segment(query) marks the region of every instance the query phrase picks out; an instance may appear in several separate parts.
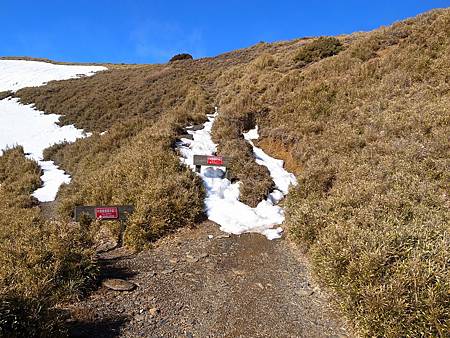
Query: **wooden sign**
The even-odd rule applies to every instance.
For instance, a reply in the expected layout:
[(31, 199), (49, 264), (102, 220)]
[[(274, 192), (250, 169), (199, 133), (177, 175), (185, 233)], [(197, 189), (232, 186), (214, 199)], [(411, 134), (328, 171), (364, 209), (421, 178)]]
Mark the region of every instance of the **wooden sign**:
[(194, 155), (193, 158), (193, 164), (196, 166), (219, 166), (228, 167), (231, 161), (231, 158), (226, 156), (203, 155)]
[[(225, 167), (225, 169), (230, 165), (231, 159), (231, 158), (226, 156), (206, 155), (194, 155), (193, 158), (193, 163), (195, 166), (195, 171), (199, 173), (200, 173), (201, 169), (201, 166), (216, 166)], [(228, 178), (229, 174), (227, 170), (225, 170), (225, 177)]]
[(220, 166), (224, 165), (223, 157), (221, 156), (208, 156), (207, 159), (207, 164), (210, 165), (220, 165)]
[(96, 219), (102, 220), (111, 219), (118, 219), (119, 217), (118, 207), (98, 207), (96, 208), (95, 209), (95, 215)]
[(118, 206), (76, 206), (75, 208), (74, 215), (75, 221), (79, 222), (82, 216), (85, 215), (90, 218), (94, 220), (107, 221), (117, 220), (118, 221), (123, 221), (127, 219), (130, 214), (134, 211), (134, 207), (131, 205), (120, 205)]

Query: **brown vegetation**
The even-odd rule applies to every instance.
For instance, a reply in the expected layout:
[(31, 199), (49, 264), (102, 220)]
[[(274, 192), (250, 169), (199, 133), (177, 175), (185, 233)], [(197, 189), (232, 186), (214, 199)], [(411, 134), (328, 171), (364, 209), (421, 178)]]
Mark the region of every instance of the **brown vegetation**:
[(36, 163), (25, 158), (22, 147), (6, 150), (0, 158), (0, 314), (0, 336), (38, 336), (59, 335), (63, 333), (58, 311), (53, 306), (61, 300), (80, 295), (92, 282), (96, 273), (96, 267), (91, 258), (90, 243), (90, 233), (74, 223), (45, 221), (41, 219), (36, 202), (30, 195), (40, 184), (40, 170)]
[[(273, 155), (288, 159), (292, 166), (301, 168), (298, 185), (288, 196), (287, 221), (291, 236), (309, 252), (318, 275), (324, 283), (333, 288), (343, 311), (352, 318), (361, 333), (368, 336), (444, 336), (449, 332), (450, 308), (448, 293), (450, 289), (449, 224), (449, 160), (450, 72), (450, 10), (434, 12), (372, 32), (345, 38), (347, 49), (334, 56), (324, 59), (317, 57), (305, 68), (297, 68), (298, 55), (316, 48), (304, 46), (296, 53), (273, 54), (275, 67), (236, 66), (217, 81), (221, 89), (221, 104), (231, 104), (234, 120), (244, 119), (250, 111), (259, 113), (256, 118), (263, 137), (262, 146), (268, 142)], [(252, 94), (252, 109), (239, 108), (239, 100)], [(290, 149), (288, 157), (283, 149)]]

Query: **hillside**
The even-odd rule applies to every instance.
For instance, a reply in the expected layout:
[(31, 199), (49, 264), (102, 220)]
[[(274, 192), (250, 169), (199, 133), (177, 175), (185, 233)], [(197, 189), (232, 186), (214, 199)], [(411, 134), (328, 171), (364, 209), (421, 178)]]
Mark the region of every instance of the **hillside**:
[[(0, 97), (11, 96), (46, 113), (63, 114), (61, 124), (72, 124), (94, 134), (73, 143), (61, 143), (46, 149), (44, 158), (53, 160), (72, 176), (72, 182), (60, 189), (56, 202), (60, 219), (56, 222), (42, 219), (35, 201), (28, 196), (39, 183), (35, 165), (26, 159), (20, 148), (7, 151), (0, 159), (2, 241), (10, 240), (9, 229), (39, 241), (53, 240), (45, 252), (36, 252), (28, 258), (42, 266), (52, 257), (50, 268), (54, 282), (45, 288), (58, 290), (62, 297), (50, 298), (38, 280), (38, 274), (19, 280), (6, 269), (2, 277), (2, 307), (17, 302), (17, 314), (24, 308), (34, 309), (28, 318), (41, 318), (38, 309), (40, 300), (51, 309), (56, 302), (85, 290), (96, 269), (91, 259), (91, 243), (99, 227), (95, 222), (81, 229), (68, 220), (75, 205), (104, 204), (133, 204), (136, 209), (126, 226), (124, 243), (128, 248), (145, 249), (153, 242), (178, 228), (199, 225), (204, 219), (205, 190), (199, 177), (180, 163), (174, 146), (187, 125), (205, 123), (217, 105), (219, 113), (211, 131), (219, 153), (234, 156), (229, 178), (240, 183), (240, 200), (253, 208), (275, 188), (269, 170), (256, 162), (253, 150), (242, 134), (258, 126), (260, 135), (256, 145), (275, 158), (283, 159), (288, 170), (297, 174), (298, 185), (291, 188), (285, 202), (287, 237), (305, 252), (319, 281), (333, 293), (336, 307), (349, 319), (358, 334), (369, 337), (429, 336), (445, 338), (450, 330), (450, 205), (449, 200), (450, 138), (450, 9), (442, 9), (372, 31), (344, 36), (301, 39), (270, 44), (264, 43), (211, 58), (171, 62), (167, 64), (112, 66), (94, 76), (51, 82), (44, 86), (24, 88), (14, 93), (0, 93)], [(77, 250), (62, 245), (70, 239), (54, 227), (58, 221), (78, 245)], [(31, 245), (25, 240), (12, 250), (14, 256), (26, 255)], [(32, 291), (11, 290), (12, 280), (18, 284), (37, 285)], [(30, 224), (38, 224), (39, 234), (26, 234)], [(8, 260), (8, 269), (13, 269), (11, 252), (2, 253)], [(12, 199), (21, 202), (13, 205), (5, 202)], [(78, 258), (82, 266), (73, 267)], [(16, 223), (11, 215), (20, 215)]]

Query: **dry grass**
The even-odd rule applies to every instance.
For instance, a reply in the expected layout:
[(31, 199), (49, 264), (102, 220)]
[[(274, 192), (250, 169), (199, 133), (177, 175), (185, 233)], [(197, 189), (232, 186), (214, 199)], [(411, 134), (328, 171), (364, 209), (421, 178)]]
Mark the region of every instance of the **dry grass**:
[(179, 227), (193, 225), (203, 218), (203, 190), (201, 182), (191, 171), (181, 165), (172, 147), (183, 126), (189, 123), (197, 123), (204, 120), (207, 112), (211, 111), (206, 94), (200, 87), (192, 84), (178, 105), (174, 107), (167, 106), (167, 110), (162, 113), (158, 119), (130, 118), (123, 122), (115, 122), (104, 135), (97, 134), (72, 144), (59, 144), (45, 150), (45, 157), (53, 159), (74, 176), (70, 185), (61, 188), (58, 198), (60, 214), (64, 217), (71, 217), (75, 205), (105, 204), (131, 204), (135, 206), (135, 212), (130, 219), (125, 232), (125, 245), (142, 248), (162, 235)]
[[(254, 113), (262, 135), (261, 145), (274, 156), (286, 159), (291, 168), (299, 170), (299, 184), (288, 196), (287, 221), (291, 237), (309, 252), (319, 278), (336, 292), (338, 303), (363, 336), (446, 336), (449, 331), (450, 315), (449, 291), (450, 287), (449, 167), (450, 65), (450, 10), (434, 12), (369, 33), (341, 38), (347, 49), (326, 59), (316, 58), (298, 69), (298, 55), (307, 50), (315, 50), (313, 39), (298, 48), (271, 54), (274, 61), (261, 68), (262, 62), (234, 67), (223, 74), (216, 83), (220, 90), (220, 104), (231, 127), (224, 123), (215, 126), (236, 139), (249, 112)], [(247, 173), (242, 165), (242, 176)]]
[(60, 315), (54, 308), (56, 302), (82, 294), (95, 278), (96, 267), (91, 258), (93, 254), (90, 250), (89, 233), (76, 224), (63, 222), (49, 222), (41, 220), (39, 209), (36, 202), (29, 194), (40, 185), (40, 170), (36, 163), (25, 158), (22, 147), (6, 150), (0, 160), (0, 267), (0, 336), (37, 336), (60, 335), (64, 332), (59, 319)]

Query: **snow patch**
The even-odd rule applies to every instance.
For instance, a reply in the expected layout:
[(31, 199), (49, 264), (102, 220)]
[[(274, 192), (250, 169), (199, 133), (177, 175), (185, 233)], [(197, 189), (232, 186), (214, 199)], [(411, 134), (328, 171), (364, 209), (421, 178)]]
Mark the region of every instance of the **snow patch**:
[[(41, 202), (53, 201), (61, 184), (70, 182), (70, 176), (56, 166), (53, 161), (43, 161), (43, 150), (51, 145), (65, 141), (72, 142), (79, 138), (91, 135), (71, 125), (61, 127), (57, 125), (60, 115), (44, 113), (35, 109), (32, 105), (22, 105), (17, 98), (7, 98), (0, 101), (0, 155), (4, 152), (1, 150), (18, 145), (22, 145), (27, 157), (37, 161), (43, 170), (42, 180), (44, 185), (32, 194)], [(56, 65), (44, 62), (17, 60), (0, 60), (0, 91), (10, 90), (15, 91), (24, 87), (42, 85), (51, 80), (60, 80), (92, 75), (98, 71), (106, 70), (108, 68), (97, 66), (82, 66)]]
[[(250, 232), (261, 233), (269, 239), (281, 238), (283, 229), (278, 226), (284, 222), (284, 213), (282, 208), (276, 205), (288, 191), (289, 186), (297, 183), (294, 175), (287, 172), (283, 167), (283, 161), (275, 159), (266, 154), (259, 148), (255, 146), (251, 140), (258, 138), (257, 128), (243, 135), (251, 143), (258, 163), (266, 166), (269, 170), (277, 188), (270, 194), (266, 200), (260, 202), (255, 209), (239, 201), (239, 189), (241, 182), (232, 183), (224, 177), (225, 168), (217, 167), (203, 167), (199, 174), (203, 181), (207, 194), (205, 201), (205, 207), (208, 218), (219, 224), (222, 231), (234, 234), (240, 234)], [(187, 131), (193, 136), (193, 140), (183, 139), (176, 145), (182, 156), (180, 160), (194, 171), (193, 155), (212, 155), (218, 150), (211, 138), (211, 131), (217, 112), (208, 116), (208, 120), (204, 125), (203, 129), (196, 131)]]
[(60, 65), (45, 62), (20, 60), (0, 60), (0, 92), (9, 90), (16, 91), (22, 88), (27, 87), (40, 86), (52, 80), (61, 80), (75, 78), (82, 76), (87, 76), (92, 75), (96, 72), (106, 70), (108, 68), (101, 66)]
[(259, 138), (258, 130), (258, 126), (257, 126), (248, 132), (243, 134), (245, 139), (252, 145), (254, 154), (256, 158), (256, 162), (267, 167), (278, 191), (279, 192), (274, 191), (275, 195), (274, 197), (278, 198), (280, 196), (279, 191), (284, 195), (287, 195), (290, 185), (296, 185), (297, 181), (295, 175), (286, 171), (283, 166), (285, 161), (273, 158), (265, 153), (262, 149), (256, 147), (252, 141)]
[(53, 144), (65, 141), (72, 142), (79, 138), (86, 136), (83, 130), (77, 129), (71, 125), (61, 127), (56, 124), (59, 121), (60, 115), (52, 114), (46, 114), (33, 108), (33, 105), (24, 105), (20, 104), (18, 99), (14, 98), (0, 100), (0, 156), (2, 153), (2, 149), (10, 148), (19, 145), (23, 146), (24, 150), (28, 157), (38, 162), (44, 172), (41, 178), (44, 185), (32, 194), (41, 202), (53, 201), (61, 184), (70, 182), (70, 176), (66, 174), (61, 170), (51, 161), (43, 161), (43, 150)]

